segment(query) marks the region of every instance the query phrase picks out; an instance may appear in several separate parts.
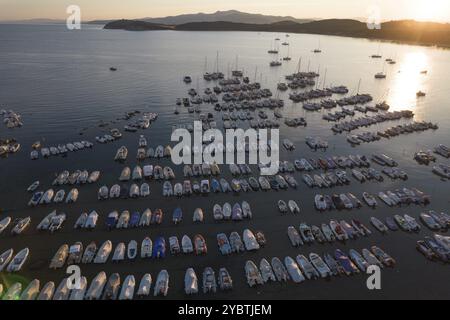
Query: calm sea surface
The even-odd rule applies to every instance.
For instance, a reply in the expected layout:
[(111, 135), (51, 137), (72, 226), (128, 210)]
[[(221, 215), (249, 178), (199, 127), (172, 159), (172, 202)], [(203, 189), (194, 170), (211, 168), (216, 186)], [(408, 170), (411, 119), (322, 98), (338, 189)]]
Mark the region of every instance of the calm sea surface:
[[(305, 246), (297, 249), (290, 245), (286, 232), (288, 225), (298, 226), (302, 222), (319, 225), (332, 219), (359, 219), (368, 225), (370, 216), (384, 218), (398, 213), (409, 214), (417, 218), (423, 210), (449, 211), (449, 184), (431, 173), (431, 167), (420, 166), (413, 159), (414, 151), (431, 149), (439, 143), (450, 145), (450, 51), (433, 48), (375, 42), (359, 39), (293, 34), (287, 39), (284, 34), (236, 32), (132, 32), (104, 30), (95, 26), (86, 26), (80, 31), (68, 31), (60, 25), (0, 25), (0, 108), (12, 109), (22, 115), (24, 127), (10, 130), (0, 123), (0, 138), (16, 138), (22, 145), (22, 152), (0, 160), (0, 206), (4, 211), (1, 216), (32, 217), (32, 226), (20, 237), (12, 238), (8, 230), (1, 235), (0, 250), (30, 248), (30, 259), (19, 276), (0, 275), (5, 285), (18, 278), (60, 282), (64, 276), (64, 270), (49, 272), (48, 263), (60, 245), (82, 241), (85, 245), (94, 240), (99, 245), (109, 238), (114, 245), (134, 239), (140, 242), (147, 236), (151, 238), (203, 234), (207, 240), (209, 252), (206, 256), (171, 256), (159, 261), (147, 260), (101, 265), (82, 265), (82, 272), (90, 280), (100, 271), (119, 272), (123, 279), (129, 274), (134, 274), (138, 282), (144, 273), (150, 272), (155, 280), (160, 269), (167, 269), (171, 275), (169, 298), (184, 298), (183, 279), (187, 267), (194, 267), (200, 279), (203, 267), (226, 267), (234, 278), (234, 292), (196, 296), (200, 298), (297, 299), (372, 298), (450, 298), (448, 266), (427, 261), (415, 249), (416, 241), (432, 233), (424, 227), (419, 234), (408, 234), (400, 231), (383, 236), (374, 230), (373, 236), (342, 244)], [(159, 118), (144, 134), (152, 147), (169, 142), (172, 125), (191, 123), (196, 117), (183, 108), (178, 116), (173, 114), (176, 97), (186, 97), (188, 88), (182, 81), (183, 75), (192, 75), (192, 87), (201, 89), (214, 84), (203, 81), (202, 74), (215, 68), (217, 51), (219, 69), (226, 74), (237, 65), (251, 78), (276, 93), (276, 85), (286, 75), (296, 71), (301, 56), (301, 69), (320, 72), (319, 86), (346, 85), (352, 93), (372, 93), (375, 102), (386, 100), (393, 110), (411, 109), (415, 114), (415, 119), (437, 122), (440, 130), (405, 135), (352, 148), (345, 140), (345, 135), (334, 135), (330, 129), (333, 124), (322, 120), (322, 112), (306, 112), (288, 99), (288, 92), (279, 94), (285, 101), (284, 116), (305, 116), (308, 127), (292, 128), (281, 125), (281, 138), (288, 137), (298, 146), (294, 152), (281, 151), (281, 160), (337, 155), (385, 153), (394, 158), (410, 177), (407, 181), (368, 182), (361, 185), (353, 179), (351, 185), (322, 191), (326, 193), (352, 192), (360, 196), (363, 191), (376, 192), (403, 187), (417, 187), (433, 197), (427, 209), (416, 206), (391, 208), (381, 204), (377, 210), (365, 208), (348, 212), (317, 213), (312, 203), (317, 190), (308, 189), (301, 181), (301, 173), (294, 173), (301, 186), (298, 190), (259, 192), (236, 195), (216, 195), (167, 200), (162, 198), (162, 184), (151, 182), (151, 196), (146, 199), (97, 202), (97, 189), (104, 184), (112, 186), (124, 166), (113, 162), (116, 149), (125, 144), (130, 150), (127, 165), (134, 167), (139, 133), (126, 133), (122, 140), (106, 145), (95, 144), (93, 150), (33, 161), (28, 158), (31, 145), (36, 140), (52, 145), (80, 140), (90, 140), (114, 127), (122, 128), (127, 122), (117, 120), (127, 111), (151, 111), (159, 114)], [(372, 245), (379, 245), (397, 260), (397, 268), (382, 272), (382, 291), (367, 291), (365, 275), (321, 281), (308, 281), (300, 285), (267, 284), (256, 289), (247, 287), (244, 275), (244, 263), (250, 259), (259, 264), (260, 259), (331, 252), (338, 248), (345, 250), (366, 248)], [(25, 190), (32, 181), (40, 180), (43, 189), (49, 188), (56, 173), (66, 169), (102, 170), (99, 184), (79, 187), (80, 197), (76, 204), (30, 209), (26, 205), (30, 196)], [(163, 225), (143, 230), (106, 231), (103, 223), (111, 210), (142, 211), (147, 207), (165, 209)], [(246, 228), (264, 231), (268, 245), (257, 252), (223, 257), (217, 252), (216, 233), (242, 232)], [(253, 220), (236, 223), (213, 223), (212, 205), (246, 200), (252, 205)], [(54, 235), (36, 233), (36, 224), (53, 209), (65, 212), (68, 217), (63, 229)], [(272, 58), (267, 53), (276, 37), (289, 41), (292, 60), (277, 68), (268, 67)], [(99, 224), (93, 232), (73, 231), (72, 226), (80, 214), (94, 210), (100, 214)], [(314, 153), (306, 147), (304, 140), (307, 135), (318, 135), (329, 141), (331, 147), (324, 153)], [(276, 207), (277, 199), (294, 199), (301, 205), (301, 214), (280, 216)], [(184, 222), (176, 227), (171, 222), (171, 213), (178, 205), (184, 210)], [(204, 224), (192, 224), (192, 213), (197, 206), (203, 208), (206, 216)], [(363, 130), (377, 131), (404, 121), (397, 121), (376, 125)], [(383, 71), (388, 75), (386, 80), (374, 80), (374, 74)], [(382, 65), (387, 57), (397, 60), (396, 65)], [(427, 97), (417, 99), (415, 93), (420, 90), (427, 92)], [(311, 53), (320, 41), (322, 54)], [(384, 59), (372, 59), (368, 56), (380, 52)], [(280, 46), (280, 58), (287, 54), (287, 47)], [(175, 168), (178, 180), (182, 180), (182, 168)], [(229, 170), (222, 166), (223, 176), (229, 178)], [(203, 105), (201, 110), (212, 111), (212, 105)], [(108, 127), (99, 127), (100, 121), (109, 122)], [(118, 67), (118, 72), (108, 71), (111, 66)], [(448, 160), (438, 157), (438, 161), (449, 164)], [(167, 159), (161, 164), (170, 165)]]

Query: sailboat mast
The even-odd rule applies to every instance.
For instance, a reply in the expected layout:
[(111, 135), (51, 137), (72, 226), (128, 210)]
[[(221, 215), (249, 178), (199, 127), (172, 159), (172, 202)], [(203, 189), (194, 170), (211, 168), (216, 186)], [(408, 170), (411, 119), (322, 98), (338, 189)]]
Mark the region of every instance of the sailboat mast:
[(216, 71), (218, 74), (219, 70), (219, 51), (217, 51), (216, 56)]

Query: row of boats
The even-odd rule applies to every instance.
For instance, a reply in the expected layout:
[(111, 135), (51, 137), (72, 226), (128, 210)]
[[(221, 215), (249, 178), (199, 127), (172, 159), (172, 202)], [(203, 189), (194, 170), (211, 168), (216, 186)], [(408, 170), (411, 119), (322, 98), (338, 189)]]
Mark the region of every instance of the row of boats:
[(373, 245), (370, 249), (363, 249), (361, 253), (352, 248), (348, 254), (339, 249), (335, 250), (334, 254), (326, 253), (322, 258), (319, 254), (311, 253), (307, 257), (303, 255), (297, 255), (295, 259), (289, 256), (285, 257), (284, 265), (278, 257), (272, 258), (270, 264), (265, 258), (261, 260), (259, 267), (251, 260), (247, 261), (244, 267), (248, 285), (252, 287), (270, 282), (286, 282), (291, 280), (295, 283), (300, 283), (304, 281), (343, 275), (349, 276), (361, 273), (365, 273), (369, 266), (374, 265), (381, 267), (394, 267), (396, 262), (392, 257), (380, 248)]
[(65, 190), (61, 189), (56, 192), (52, 189), (48, 189), (48, 190), (44, 192), (42, 191), (38, 191), (33, 194), (29, 202), (28, 201), (28, 206), (33, 207), (40, 205), (48, 205), (54, 203), (54, 204), (66, 202), (64, 203), (68, 204), (73, 203), (78, 200), (79, 192), (77, 188), (73, 188), (66, 194)]
[(136, 131), (140, 129), (143, 130), (148, 129), (153, 122), (157, 120), (158, 116), (158, 114), (157, 113), (149, 112), (144, 112), (140, 117), (136, 119), (124, 126), (124, 130), (130, 132), (138, 132)]
[[(36, 229), (39, 231), (48, 231), (52, 233), (61, 229), (63, 224), (66, 220), (66, 214), (64, 213), (57, 214), (56, 209), (49, 214), (43, 218), (41, 222), (37, 225)], [(31, 225), (31, 217), (18, 218), (13, 222), (11, 217), (7, 216), (0, 221), (0, 234), (4, 232), (12, 222), (13, 226), (10, 233), (14, 236), (21, 234)]]
[(1, 109), (0, 112), (0, 116), (4, 117), (3, 118), (3, 122), (6, 126), (6, 127), (11, 129), (23, 126), (22, 118), (20, 114), (13, 111), (14, 110), (9, 110)]
[[(59, 144), (56, 146), (44, 147), (40, 147), (40, 153), (43, 158), (47, 158), (51, 156), (66, 155), (70, 152), (75, 152), (81, 150), (87, 149), (91, 149), (94, 145), (93, 143), (85, 140), (81, 141), (72, 142), (65, 144)], [(30, 156), (31, 160), (35, 160), (39, 158), (39, 152), (37, 148), (31, 151)]]
[(431, 237), (426, 237), (422, 240), (416, 241), (416, 249), (421, 253), (428, 259), (434, 261), (440, 261), (446, 263), (450, 263), (450, 237), (438, 234), (435, 234)]
[(446, 179), (450, 179), (450, 166), (445, 164), (438, 164), (434, 166), (433, 165), (432, 172), (434, 173), (442, 178)]
[(347, 107), (341, 107), (341, 110), (336, 111), (332, 113), (330, 112), (327, 113), (322, 116), (322, 119), (325, 120), (333, 122), (336, 122), (349, 116), (353, 117), (355, 114), (355, 110), (357, 109), (351, 109)]
[(448, 147), (442, 144), (440, 144), (434, 148), (434, 152), (446, 158), (450, 158), (450, 147)]
[(236, 193), (263, 190), (263, 191), (274, 190), (285, 190), (290, 187), (296, 189), (299, 184), (291, 174), (277, 175), (273, 176), (266, 176), (243, 178), (238, 179), (234, 178), (229, 182), (224, 178), (220, 178), (220, 180), (214, 178), (201, 180), (200, 182), (195, 180), (194, 181), (186, 180), (182, 183), (178, 182), (173, 185), (170, 181), (165, 181), (162, 190), (163, 196), (168, 197), (176, 196), (175, 197), (189, 196), (193, 194), (198, 194), (207, 195), (211, 193), (225, 193), (232, 192)]
[[(334, 171), (327, 171), (326, 173), (311, 175), (305, 173), (302, 175), (302, 179), (306, 185), (312, 188), (316, 187), (321, 188), (329, 188), (340, 185), (348, 185), (350, 181), (345, 170), (338, 170)], [(385, 180), (381, 173), (381, 172), (393, 180), (401, 179), (403, 180), (407, 180), (408, 176), (406, 172), (398, 168), (384, 168), (380, 171), (373, 168), (366, 169), (351, 169), (352, 176), (361, 183), (368, 181), (377, 181), (381, 182)]]
[[(62, 268), (66, 265), (79, 264), (106, 264), (111, 256), (111, 262), (116, 263), (126, 260), (132, 261), (138, 258), (144, 259), (151, 258), (156, 259), (165, 258), (168, 249), (173, 256), (180, 253), (187, 254), (204, 255), (208, 252), (206, 241), (201, 234), (196, 234), (192, 239), (187, 235), (183, 236), (180, 243), (177, 236), (171, 236), (168, 240), (168, 246), (164, 237), (158, 237), (153, 242), (151, 238), (147, 237), (138, 245), (138, 241), (132, 240), (127, 244), (120, 242), (114, 247), (110, 240), (106, 240), (99, 247), (94, 241), (90, 243), (84, 248), (82, 242), (77, 242), (70, 246), (66, 244), (61, 245), (51, 260), (49, 267), (51, 269), (58, 269)], [(243, 240), (245, 247), (248, 251), (259, 249), (259, 245), (253, 233), (249, 231), (244, 231)]]
[(381, 113), (371, 116), (366, 116), (357, 118), (350, 121), (342, 122), (336, 124), (332, 126), (331, 130), (337, 133), (341, 133), (344, 131), (349, 132), (358, 129), (362, 127), (368, 127), (372, 125), (388, 121), (398, 120), (405, 119), (410, 119), (414, 117), (414, 113), (409, 110), (404, 110), (402, 111), (397, 111), (391, 112)]
[(30, 226), (31, 221), (31, 217), (30, 216), (23, 218), (18, 218), (13, 221), (11, 217), (7, 216), (0, 221), (0, 234), (4, 232), (12, 222), (13, 226), (11, 229), (10, 233), (14, 236), (19, 235)]
[(362, 237), (366, 237), (372, 234), (371, 230), (358, 220), (354, 219), (349, 223), (345, 220), (338, 221), (336, 220), (332, 220), (328, 223), (322, 223), (320, 227), (315, 225), (311, 226), (304, 222), (299, 225), (298, 230), (293, 226), (289, 226), (287, 230), (287, 234), (292, 246), (297, 247), (306, 244), (311, 244), (315, 242), (322, 244), (325, 243), (332, 243), (337, 241), (344, 242), (348, 240), (354, 240)]
[[(143, 146), (138, 147), (137, 158), (139, 160), (143, 160), (147, 158), (166, 158), (171, 156), (172, 149), (169, 145), (165, 147), (164, 147), (160, 145), (155, 148), (156, 149), (151, 148), (151, 147), (147, 149)], [(116, 161), (124, 161), (127, 159), (128, 155), (128, 148), (124, 146), (121, 146), (117, 151), (115, 156), (114, 159)]]
[[(393, 191), (381, 192), (378, 193), (378, 198), (390, 207), (395, 206), (414, 204), (421, 205), (425, 205), (429, 204), (431, 200), (429, 195), (426, 194), (416, 188), (405, 188), (401, 189), (397, 189)], [(351, 193), (340, 193), (342, 194), (325, 195), (317, 194), (314, 199), (315, 208), (320, 211), (331, 210), (341, 210), (345, 209), (349, 210), (362, 207), (362, 203), (356, 196)], [(379, 204), (374, 196), (364, 191), (362, 197), (367, 206), (374, 208)]]
[(233, 253), (238, 253), (248, 251), (256, 251), (265, 246), (267, 242), (265, 235), (262, 231), (255, 231), (255, 233), (248, 229), (244, 229), (242, 237), (235, 231), (232, 232), (228, 238), (225, 233), (221, 233), (217, 234), (217, 240), (219, 251), (222, 255), (229, 255)]
[(355, 154), (357, 155), (338, 156), (334, 156), (325, 158), (317, 158), (319, 159), (309, 158), (311, 159), (302, 158), (294, 160), (293, 167), (291, 162), (285, 162), (287, 168), (292, 168), (288, 171), (294, 171), (294, 168), (299, 171), (304, 171), (325, 170), (345, 169), (362, 168), (366, 168), (370, 167), (370, 160), (364, 155)]
[(328, 142), (322, 138), (320, 137), (315, 137), (309, 136), (305, 138), (306, 145), (307, 144), (311, 149), (315, 150), (322, 149), (326, 150), (328, 147)]
[[(99, 180), (100, 176), (100, 171), (94, 171), (90, 172), (86, 170), (76, 170), (72, 172), (65, 170), (58, 174), (52, 183), (53, 186), (72, 185), (80, 185), (88, 183), (91, 184), (95, 183)], [(37, 181), (30, 186), (30, 187), (34, 185), (39, 181)], [(34, 191), (33, 189), (28, 191)]]
[[(41, 287), (40, 281), (37, 279), (32, 280), (24, 289), (22, 283), (18, 282), (11, 284), (8, 289), (4, 288), (0, 284), (0, 295), (3, 300), (32, 300), (47, 301), (51, 300), (56, 301), (70, 300), (74, 301), (87, 300), (132, 300), (138, 298), (145, 298), (151, 295), (153, 286), (153, 296), (167, 296), (169, 288), (169, 275), (168, 271), (164, 269), (158, 273), (155, 284), (150, 273), (144, 274), (138, 283), (134, 275), (127, 275), (123, 281), (118, 273), (113, 273), (108, 277), (104, 271), (99, 272), (93, 279), (89, 285), (86, 277), (82, 276), (78, 288), (71, 288), (72, 284), (68, 278), (64, 278), (57, 287), (52, 280)], [(215, 293), (219, 289), (223, 291), (231, 290), (233, 287), (233, 281), (229, 273), (226, 268), (220, 268), (216, 277), (214, 269), (210, 267), (207, 267), (203, 270), (201, 288), (204, 294), (209, 293)], [(188, 268), (185, 275), (184, 284), (186, 294), (197, 294), (199, 290), (198, 278), (193, 268)]]
[(109, 134), (105, 134), (100, 136), (96, 136), (95, 139), (98, 143), (103, 144), (110, 143), (108, 142), (113, 142), (121, 138), (122, 136), (122, 134), (119, 129), (115, 128), (114, 128), (112, 129), (111, 129)]
[[(322, 100), (320, 103), (315, 103), (310, 105), (306, 104), (305, 110), (312, 111), (318, 111), (322, 109), (330, 109), (334, 108), (338, 105), (342, 107), (350, 105), (365, 104), (370, 102), (374, 99), (368, 94), (359, 94), (335, 100), (331, 99)], [(312, 99), (327, 98), (331, 97), (334, 94), (345, 94), (347, 89), (344, 87), (337, 87), (329, 89), (314, 89), (309, 91), (292, 93), (288, 96), (292, 101), (297, 103), (300, 102), (305, 102)]]
[[(407, 214), (403, 215), (397, 214), (396, 215), (387, 217), (384, 221), (380, 221), (378, 218), (374, 217), (371, 218), (371, 222), (376, 229), (382, 233), (386, 233), (389, 231), (396, 231), (401, 230), (407, 232), (418, 232), (422, 229), (416, 218), (415, 218)], [(450, 227), (450, 216), (446, 213), (443, 212), (439, 213), (433, 210), (426, 212), (422, 212), (419, 217), (421, 222), (427, 227), (431, 230), (436, 231), (441, 231), (446, 232)]]
[(351, 144), (359, 145), (362, 142), (371, 142), (380, 140), (382, 138), (389, 138), (405, 134), (416, 132), (422, 132), (428, 130), (438, 130), (438, 125), (433, 123), (424, 121), (418, 122), (414, 121), (414, 122), (407, 124), (391, 127), (383, 131), (373, 132), (368, 132), (368, 131), (348, 136), (347, 139)]
[[(138, 211), (133, 211), (132, 213), (128, 210), (123, 210), (119, 215), (119, 211), (111, 211), (106, 218), (105, 223), (106, 228), (110, 230), (148, 227), (152, 225), (158, 225), (162, 223), (164, 213), (162, 209), (158, 208), (153, 211), (148, 208), (141, 213)], [(84, 229), (91, 230), (97, 226), (99, 215), (95, 210), (89, 213), (85, 212), (82, 213), (74, 224), (74, 229)], [(179, 224), (183, 219), (183, 213), (182, 208), (178, 207), (173, 210), (172, 217), (172, 222), (175, 224)], [(193, 215), (192, 222), (204, 222), (204, 213), (202, 208), (195, 208)], [(246, 212), (248, 213), (250, 209), (248, 204), (243, 203), (242, 205)]]
[(215, 221), (230, 220), (236, 221), (240, 221), (244, 219), (250, 219), (253, 217), (253, 213), (251, 209), (250, 204), (246, 201), (242, 201), (242, 203), (236, 203), (232, 206), (230, 203), (226, 202), (222, 205), (216, 203), (213, 208), (213, 217)]
[(22, 250), (15, 254), (13, 249), (9, 249), (4, 252), (0, 255), (0, 272), (10, 272), (8, 273), (18, 272), (22, 269), (28, 258), (30, 250), (27, 248), (22, 249)]

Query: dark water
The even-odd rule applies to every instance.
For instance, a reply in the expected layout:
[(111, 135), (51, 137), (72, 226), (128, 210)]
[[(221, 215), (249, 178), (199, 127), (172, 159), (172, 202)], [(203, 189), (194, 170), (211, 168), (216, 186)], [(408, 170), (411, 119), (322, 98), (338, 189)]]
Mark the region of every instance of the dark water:
[[(15, 137), (22, 145), (22, 152), (0, 161), (0, 207), (5, 208), (1, 216), (32, 217), (32, 227), (19, 237), (13, 238), (5, 231), (1, 236), (0, 252), (12, 247), (17, 251), (28, 245), (31, 251), (30, 260), (20, 275), (27, 279), (39, 278), (42, 285), (49, 280), (59, 283), (64, 276), (64, 270), (49, 272), (48, 263), (60, 245), (81, 240), (86, 245), (94, 239), (99, 244), (109, 238), (115, 244), (135, 239), (139, 242), (148, 235), (152, 238), (201, 234), (207, 239), (209, 253), (205, 256), (171, 256), (159, 261), (147, 260), (101, 265), (82, 265), (82, 272), (90, 280), (100, 271), (119, 272), (123, 279), (129, 274), (134, 274), (137, 280), (145, 273), (150, 272), (154, 279), (161, 269), (167, 269), (171, 275), (169, 298), (184, 298), (183, 279), (187, 267), (194, 267), (199, 278), (204, 267), (226, 267), (233, 277), (235, 288), (233, 292), (197, 296), (201, 298), (295, 299), (368, 298), (449, 298), (448, 280), (449, 274), (448, 266), (426, 261), (415, 249), (415, 242), (432, 232), (424, 229), (419, 234), (391, 233), (384, 237), (375, 231), (371, 237), (342, 244), (305, 246), (295, 250), (290, 244), (285, 231), (289, 225), (297, 226), (302, 222), (319, 225), (332, 219), (359, 219), (368, 225), (370, 216), (384, 217), (399, 213), (407, 213), (417, 218), (424, 209), (420, 207), (388, 208), (382, 204), (376, 211), (365, 208), (348, 212), (332, 212), (321, 214), (314, 210), (313, 199), (316, 190), (307, 189), (300, 181), (301, 173), (294, 174), (300, 184), (299, 190), (266, 193), (256, 192), (238, 195), (214, 195), (178, 200), (161, 198), (161, 184), (154, 182), (150, 184), (152, 195), (147, 199), (98, 202), (96, 198), (98, 186), (114, 184), (123, 167), (112, 160), (119, 145), (128, 145), (130, 155), (127, 164), (133, 168), (139, 134), (125, 134), (123, 140), (106, 145), (96, 144), (92, 151), (82, 151), (64, 158), (56, 157), (34, 161), (29, 160), (30, 145), (38, 139), (52, 145), (85, 139), (93, 141), (95, 136), (114, 127), (122, 127), (125, 123), (120, 121), (105, 128), (99, 127), (99, 121), (114, 121), (128, 111), (136, 110), (157, 112), (160, 118), (144, 133), (151, 146), (168, 144), (172, 125), (192, 122), (195, 117), (184, 110), (177, 116), (173, 115), (175, 98), (186, 96), (187, 87), (180, 79), (187, 74), (194, 78), (193, 86), (206, 87), (202, 77), (207, 56), (208, 70), (212, 71), (217, 51), (222, 72), (233, 69), (238, 54), (239, 64), (253, 80), (257, 66), (257, 80), (275, 92), (277, 81), (297, 69), (298, 58), (302, 56), (302, 70), (320, 70), (322, 80), (326, 68), (326, 85), (347, 85), (354, 94), (361, 78), (360, 92), (373, 94), (375, 101), (387, 100), (393, 110), (412, 109), (417, 119), (438, 122), (439, 130), (407, 135), (352, 148), (345, 140), (345, 135), (334, 135), (320, 113), (305, 113), (299, 104), (293, 104), (284, 93), (280, 95), (286, 102), (283, 112), (285, 116), (306, 116), (308, 128), (281, 128), (281, 138), (288, 137), (297, 144), (296, 152), (281, 151), (281, 160), (292, 160), (297, 158), (384, 152), (393, 157), (409, 175), (409, 181), (403, 182), (386, 180), (382, 183), (369, 182), (361, 185), (353, 179), (350, 186), (324, 191), (329, 193), (352, 192), (359, 195), (364, 191), (375, 193), (400, 187), (418, 187), (432, 196), (432, 204), (425, 210), (449, 211), (449, 185), (432, 174), (430, 167), (420, 166), (413, 160), (413, 153), (420, 149), (430, 149), (439, 143), (450, 144), (450, 123), (448, 90), (450, 63), (450, 52), (438, 49), (385, 43), (381, 45), (367, 40), (294, 34), (289, 38), (292, 61), (279, 68), (269, 68), (270, 56), (266, 53), (275, 37), (285, 38), (282, 34), (234, 32), (227, 33), (189, 32), (139, 32), (105, 31), (91, 26), (77, 32), (68, 32), (61, 26), (0, 25), (0, 105), (22, 114), (24, 127), (10, 131), (0, 124), (0, 137)], [(301, 254), (333, 252), (337, 247), (347, 251), (352, 248), (360, 249), (377, 244), (397, 259), (398, 267), (382, 272), (382, 290), (377, 292), (367, 291), (365, 275), (328, 281), (309, 281), (299, 285), (267, 284), (257, 289), (248, 289), (244, 275), (244, 264), (249, 258), (259, 264), (260, 259)], [(30, 196), (24, 191), (33, 180), (40, 180), (43, 188), (48, 188), (56, 173), (66, 169), (102, 170), (100, 184), (80, 187), (80, 197), (76, 204), (30, 209), (26, 206)], [(105, 231), (103, 226), (107, 214), (113, 210), (143, 210), (147, 208), (164, 208), (165, 218), (162, 225), (144, 230)], [(258, 252), (222, 257), (216, 247), (216, 233), (242, 232), (245, 228), (264, 231), (269, 244)], [(247, 200), (252, 206), (254, 219), (236, 223), (213, 223), (212, 208), (215, 203), (233, 202)], [(55, 208), (68, 214), (68, 220), (61, 231), (53, 235), (37, 233), (35, 229), (40, 220)], [(95, 209), (101, 216), (95, 232), (73, 231), (72, 225), (81, 213)], [(328, 140), (331, 146), (325, 154), (311, 152), (303, 142), (307, 135), (319, 135)], [(294, 199), (301, 205), (302, 214), (281, 216), (276, 209), (277, 199)], [(372, 76), (383, 69), (383, 62), (368, 57), (379, 50), (385, 58), (394, 57), (398, 64), (384, 67), (387, 77), (386, 81), (375, 81)], [(185, 220), (180, 226), (171, 225), (170, 214), (178, 205), (183, 209)], [(204, 208), (206, 220), (203, 224), (195, 225), (190, 221), (195, 207)], [(311, 52), (321, 38), (322, 54), (315, 55)], [(398, 122), (370, 126), (369, 130), (380, 130)], [(424, 99), (417, 100), (415, 94), (419, 89), (428, 93)], [(11, 282), (11, 276), (2, 274), (3, 283)], [(177, 180), (182, 180), (181, 168), (176, 168)], [(222, 167), (223, 176), (229, 178), (228, 168)], [(110, 66), (117, 66), (118, 72), (109, 72)], [(427, 69), (429, 74), (420, 76), (420, 71)], [(213, 106), (202, 106), (203, 110), (208, 111)]]

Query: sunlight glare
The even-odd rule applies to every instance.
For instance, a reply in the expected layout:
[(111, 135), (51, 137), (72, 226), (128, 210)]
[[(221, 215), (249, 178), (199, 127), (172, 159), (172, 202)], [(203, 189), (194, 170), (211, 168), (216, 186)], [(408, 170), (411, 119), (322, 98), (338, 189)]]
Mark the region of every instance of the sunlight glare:
[(387, 101), (391, 107), (391, 111), (395, 111), (407, 109), (415, 109), (417, 102), (416, 94), (419, 90), (426, 91), (422, 86), (422, 78), (421, 71), (428, 69), (429, 64), (427, 55), (422, 52), (409, 52), (400, 62), (399, 74), (397, 73), (392, 82)]

